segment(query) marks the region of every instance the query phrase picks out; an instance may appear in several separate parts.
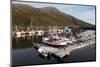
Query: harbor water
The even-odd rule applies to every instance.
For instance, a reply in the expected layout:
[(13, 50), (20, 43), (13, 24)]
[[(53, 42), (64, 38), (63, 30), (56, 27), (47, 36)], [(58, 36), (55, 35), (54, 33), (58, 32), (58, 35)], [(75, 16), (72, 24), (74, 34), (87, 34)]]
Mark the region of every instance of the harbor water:
[[(35, 39), (32, 40), (31, 38), (25, 39), (19, 39), (17, 43), (15, 38), (13, 38), (12, 45), (12, 50), (11, 55), (12, 53), (11, 57), (12, 55), (12, 65), (16, 65), (14, 66), (19, 65), (36, 65), (47, 64), (51, 64), (64, 63), (68, 63), (81, 62), (96, 61), (96, 45), (95, 44), (87, 46), (83, 48), (77, 49), (71, 52), (70, 55), (62, 59), (59, 59), (52, 56), (49, 58), (45, 58), (41, 57), (38, 51), (34, 48), (33, 48), (32, 44), (33, 46), (33, 42), (31, 42)], [(39, 39), (42, 37), (37, 38)], [(40, 43), (42, 42), (40, 41), (39, 41)]]

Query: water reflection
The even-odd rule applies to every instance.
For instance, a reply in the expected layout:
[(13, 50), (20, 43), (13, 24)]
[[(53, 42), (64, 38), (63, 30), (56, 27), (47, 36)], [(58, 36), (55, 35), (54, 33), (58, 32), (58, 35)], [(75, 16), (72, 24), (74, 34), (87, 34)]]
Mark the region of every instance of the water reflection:
[(34, 48), (33, 49), (33, 44), (34, 42), (41, 43), (42, 43), (42, 36), (37, 36), (39, 37), (35, 36), (34, 37), (26, 38), (21, 38), (17, 39), (13, 37), (12, 40), (12, 49), (13, 47), (12, 52), (12, 65), (31, 65), (46, 64), (50, 64), (63, 63), (67, 63), (78, 62), (95, 61), (96, 59), (96, 49), (95, 45), (88, 46), (80, 49), (78, 49), (74, 51), (72, 51), (70, 55), (65, 57), (62, 59), (58, 59), (57, 57), (53, 56), (53, 55), (47, 58), (42, 58), (44, 57), (40, 56), (39, 52)]
[(18, 38), (12, 37), (12, 47), (13, 49), (22, 48), (27, 48), (32, 47), (34, 42), (37, 43), (42, 43), (42, 36), (33, 36), (31, 37), (27, 37), (21, 38), (23, 37)]

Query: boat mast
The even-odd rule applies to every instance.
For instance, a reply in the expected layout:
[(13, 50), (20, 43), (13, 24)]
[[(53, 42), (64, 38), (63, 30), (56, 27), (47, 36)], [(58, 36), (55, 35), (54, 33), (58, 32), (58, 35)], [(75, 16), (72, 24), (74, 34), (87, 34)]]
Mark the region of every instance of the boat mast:
[(33, 18), (32, 16), (31, 18), (30, 27), (32, 30), (33, 24), (32, 26)]
[(49, 24), (48, 31), (49, 35), (52, 35), (52, 32), (50, 31), (52, 31), (50, 26)]
[[(34, 31), (32, 30), (33, 26), (32, 21), (33, 23), (33, 17), (31, 15), (31, 19), (30, 26), (31, 31)], [(32, 39), (31, 37), (31, 40), (33, 44), (34, 42), (33, 36), (34, 37), (32, 32)]]
[(16, 24), (15, 29), (15, 31), (18, 31), (18, 26)]

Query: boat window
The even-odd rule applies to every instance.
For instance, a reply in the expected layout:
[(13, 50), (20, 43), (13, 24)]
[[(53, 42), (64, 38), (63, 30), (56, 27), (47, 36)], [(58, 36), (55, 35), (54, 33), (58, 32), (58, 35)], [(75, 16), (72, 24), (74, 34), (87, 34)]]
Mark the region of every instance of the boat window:
[(35, 34), (38, 34), (38, 32), (35, 32)]

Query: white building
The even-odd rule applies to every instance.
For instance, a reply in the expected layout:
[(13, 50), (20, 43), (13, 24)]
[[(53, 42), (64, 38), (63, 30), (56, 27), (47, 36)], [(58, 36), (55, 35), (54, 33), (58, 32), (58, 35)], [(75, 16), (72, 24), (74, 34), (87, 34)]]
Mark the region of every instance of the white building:
[(91, 30), (87, 30), (87, 31), (81, 33), (76, 36), (80, 37), (82, 37), (80, 38), (87, 40), (85, 39), (90, 39), (95, 38), (95, 31)]

